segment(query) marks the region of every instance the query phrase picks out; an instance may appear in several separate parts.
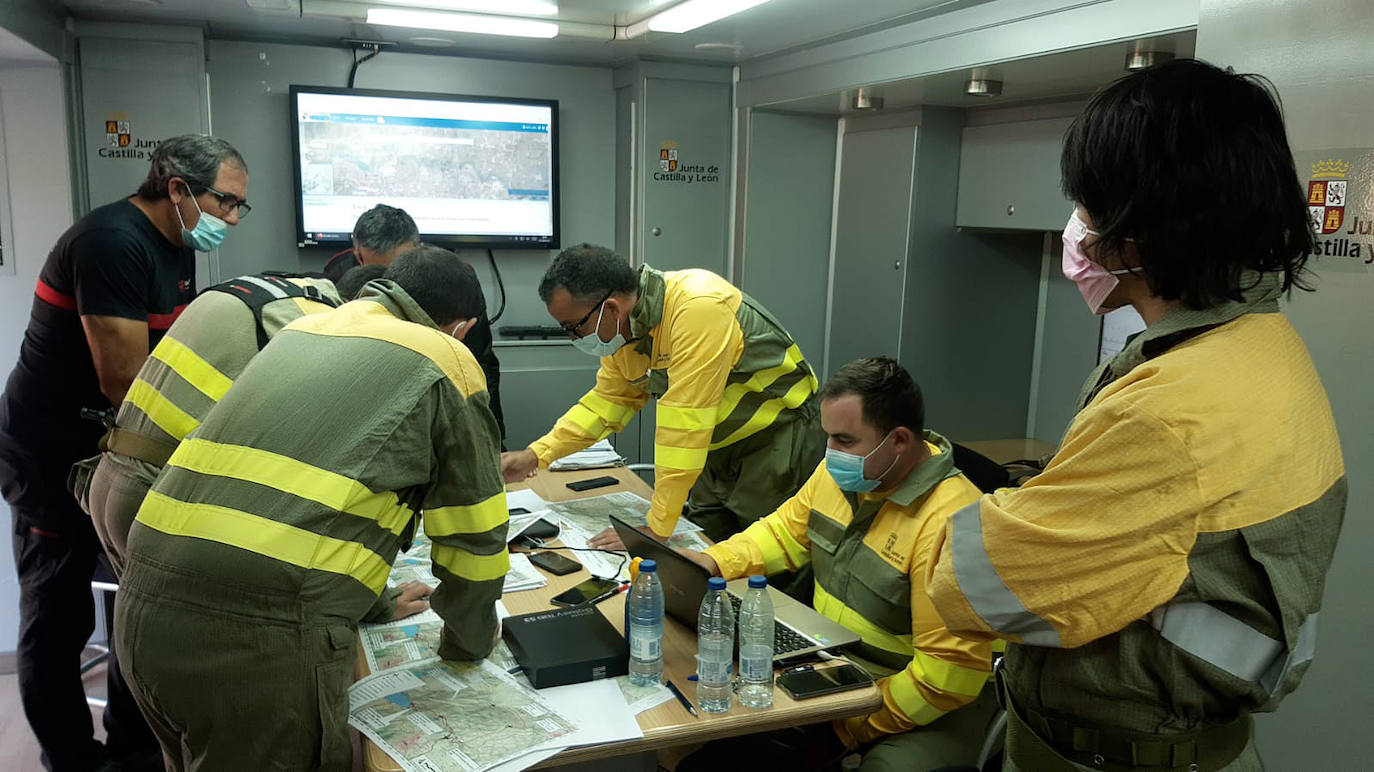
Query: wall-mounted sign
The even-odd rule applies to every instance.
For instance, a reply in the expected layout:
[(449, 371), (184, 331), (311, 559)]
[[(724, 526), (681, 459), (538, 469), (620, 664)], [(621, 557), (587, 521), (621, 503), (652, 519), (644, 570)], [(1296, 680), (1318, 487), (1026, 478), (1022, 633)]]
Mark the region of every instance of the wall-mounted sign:
[(1297, 152), (1295, 156), (1298, 174), (1305, 178), (1309, 221), (1316, 245), (1310, 267), (1321, 270), (1367, 273), (1374, 262), (1374, 149), (1333, 149), (1327, 150)]
[(125, 159), (146, 160), (161, 140), (136, 139), (132, 131), (132, 121), (127, 113), (120, 111), (108, 113), (103, 120), (106, 139), (106, 145), (98, 149), (98, 157), (106, 159)]
[(661, 142), (659, 156), (659, 169), (653, 173), (653, 179), (658, 182), (666, 182), (684, 184), (701, 184), (720, 183), (720, 165), (695, 164), (683, 163), (679, 156), (679, 147), (677, 141), (670, 141)]

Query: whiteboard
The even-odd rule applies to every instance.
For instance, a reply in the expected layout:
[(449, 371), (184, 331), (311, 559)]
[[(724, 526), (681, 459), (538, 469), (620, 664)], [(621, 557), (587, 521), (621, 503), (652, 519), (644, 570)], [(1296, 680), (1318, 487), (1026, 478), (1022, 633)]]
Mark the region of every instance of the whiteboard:
[(1101, 324), (1100, 346), (1098, 358), (1099, 365), (1122, 351), (1126, 345), (1128, 337), (1147, 328), (1145, 323), (1132, 306), (1123, 306), (1103, 316)]

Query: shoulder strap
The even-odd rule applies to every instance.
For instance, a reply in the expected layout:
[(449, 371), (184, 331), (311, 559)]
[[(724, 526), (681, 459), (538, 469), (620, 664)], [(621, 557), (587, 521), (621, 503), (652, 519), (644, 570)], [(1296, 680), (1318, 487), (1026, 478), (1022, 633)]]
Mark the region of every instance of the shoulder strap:
[(217, 291), (232, 295), (245, 303), (254, 314), (259, 351), (266, 345), (269, 339), (263, 323), (263, 308), (269, 303), (286, 298), (303, 298), (333, 307), (340, 305), (335, 300), (323, 295), (315, 286), (302, 286), (287, 280), (292, 275), (281, 272), (265, 272), (261, 274), (240, 276), (209, 288), (205, 291)]

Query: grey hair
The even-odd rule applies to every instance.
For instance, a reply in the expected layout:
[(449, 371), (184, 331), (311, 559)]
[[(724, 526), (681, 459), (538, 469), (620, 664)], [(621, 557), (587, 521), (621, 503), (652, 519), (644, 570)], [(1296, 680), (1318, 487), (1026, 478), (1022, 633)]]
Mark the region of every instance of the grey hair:
[(364, 247), (382, 253), (387, 253), (401, 246), (420, 242), (418, 227), (412, 217), (402, 209), (382, 204), (378, 204), (361, 215), (356, 222), (351, 235), (355, 247)]
[(221, 165), (226, 163), (247, 172), (246, 164), (240, 153), (227, 141), (205, 134), (186, 134), (163, 140), (153, 152), (148, 174), (136, 193), (146, 199), (168, 198), (168, 184), (172, 177), (181, 177), (190, 185), (192, 194), (198, 194), (209, 186), (213, 186)]

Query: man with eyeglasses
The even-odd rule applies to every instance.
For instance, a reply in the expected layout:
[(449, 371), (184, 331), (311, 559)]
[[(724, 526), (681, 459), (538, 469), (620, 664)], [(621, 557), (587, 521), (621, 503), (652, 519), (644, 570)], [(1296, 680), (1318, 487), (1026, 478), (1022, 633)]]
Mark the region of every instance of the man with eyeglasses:
[[(538, 291), (550, 315), (567, 331), (577, 349), (601, 359), (595, 386), (557, 422), (550, 432), (523, 450), (502, 455), (502, 470), (508, 482), (523, 479), (541, 467), (622, 429), (651, 396), (656, 399), (655, 488), (646, 531), (665, 541), (684, 512), (717, 542), (773, 511), (800, 488), (825, 452), (816, 399), (817, 378), (790, 335), (764, 307), (719, 276), (706, 270), (659, 271), (647, 265), (635, 268), (608, 248), (584, 244), (562, 251), (544, 275)], [(618, 549), (620, 541), (610, 529), (593, 538), (592, 546)]]
[(113, 649), (108, 663), (109, 701), (103, 718), (108, 738), (104, 746), (95, 739), (80, 674), (80, 655), (95, 626), (91, 583), (102, 550), (93, 526), (67, 488), (68, 471), (77, 460), (94, 455), (105, 427), (81, 414), (102, 414), (123, 402), (143, 362), (195, 293), (195, 252), (216, 250), (228, 230), (248, 213), (246, 163), (229, 142), (205, 135), (185, 135), (164, 140), (153, 153), (149, 173), (134, 195), (92, 210), (60, 236), (39, 275), (31, 315), (17, 363), (0, 398), (0, 488), (12, 511), (14, 549), (21, 590), (21, 619), (17, 655), (21, 701), (48, 770), (161, 769), (159, 747), (125, 686)]

